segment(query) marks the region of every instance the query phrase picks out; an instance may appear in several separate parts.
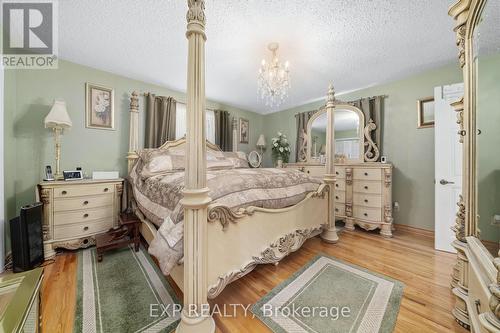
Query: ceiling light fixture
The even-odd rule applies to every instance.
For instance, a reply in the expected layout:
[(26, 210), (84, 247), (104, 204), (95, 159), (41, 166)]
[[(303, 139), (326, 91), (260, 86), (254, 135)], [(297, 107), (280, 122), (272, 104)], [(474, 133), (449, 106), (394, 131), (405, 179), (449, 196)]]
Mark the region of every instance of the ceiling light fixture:
[(279, 60), (277, 52), (279, 48), (279, 43), (269, 43), (268, 48), (272, 53), (272, 58), (270, 62), (262, 61), (258, 77), (258, 90), (261, 97), (267, 106), (273, 108), (277, 108), (284, 102), (288, 95), (290, 87), (289, 63), (287, 60), (283, 65)]

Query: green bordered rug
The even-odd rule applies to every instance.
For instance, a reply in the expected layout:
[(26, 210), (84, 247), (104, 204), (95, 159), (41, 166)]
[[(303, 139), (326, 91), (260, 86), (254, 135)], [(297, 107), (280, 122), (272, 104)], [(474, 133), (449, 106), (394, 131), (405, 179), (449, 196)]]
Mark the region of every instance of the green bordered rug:
[(126, 248), (105, 253), (102, 262), (97, 262), (95, 247), (78, 252), (78, 285), (74, 332), (104, 332), (169, 332), (173, 330), (180, 317), (180, 306), (174, 292), (157, 267), (142, 247), (137, 253), (131, 248)]
[(318, 255), (301, 269), (275, 288), (252, 307), (252, 312), (274, 332), (313, 332), (322, 333), (339, 332), (343, 333), (350, 332), (384, 333), (393, 331), (399, 310), (404, 285), (400, 282), (390, 278), (324, 255)]

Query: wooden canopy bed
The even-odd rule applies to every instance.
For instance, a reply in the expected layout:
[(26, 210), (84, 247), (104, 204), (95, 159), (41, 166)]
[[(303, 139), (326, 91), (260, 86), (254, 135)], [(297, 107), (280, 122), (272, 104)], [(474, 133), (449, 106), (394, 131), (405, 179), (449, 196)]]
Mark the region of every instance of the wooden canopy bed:
[[(258, 264), (278, 263), (283, 257), (296, 250), (309, 238), (320, 234), (325, 241), (335, 243), (338, 239), (335, 228), (333, 191), (335, 182), (333, 161), (329, 160), (324, 181), (293, 205), (276, 209), (248, 206), (234, 210), (211, 199), (208, 194), (206, 153), (220, 153), (219, 147), (205, 141), (205, 56), (204, 47), (206, 39), (204, 31), (205, 27), (204, 0), (188, 0), (187, 26), (188, 52), (187, 107), (187, 133), (185, 138), (163, 144), (159, 149), (173, 153), (183, 151), (185, 156), (184, 186), (180, 203), (183, 208), (183, 259), (170, 271), (170, 275), (184, 293), (184, 310), (177, 332), (214, 332), (215, 325), (208, 313), (207, 298), (215, 298), (226, 285), (250, 272)], [(130, 98), (130, 125), (128, 167), (130, 173), (140, 158), (138, 117), (139, 111), (138, 95), (135, 91)], [(140, 208), (135, 197), (131, 196), (130, 205), (142, 222), (141, 233), (149, 244), (153, 243), (158, 232), (156, 226), (148, 219)], [(333, 124), (334, 92), (330, 86), (326, 104), (329, 126), (327, 133), (328, 143), (327, 151), (329, 156), (334, 156)]]

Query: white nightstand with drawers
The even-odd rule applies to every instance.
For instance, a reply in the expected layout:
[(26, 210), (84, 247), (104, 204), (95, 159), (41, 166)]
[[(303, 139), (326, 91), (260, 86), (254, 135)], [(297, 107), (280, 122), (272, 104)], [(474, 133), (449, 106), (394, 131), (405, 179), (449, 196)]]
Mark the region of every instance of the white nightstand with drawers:
[(104, 232), (117, 225), (121, 204), (121, 196), (123, 189), (123, 179), (115, 179), (113, 180), (89, 180), (67, 181), (46, 181), (38, 184), (38, 193), (40, 200), (44, 205), (43, 213), (44, 215), (43, 224), (44, 246), (45, 260), (54, 257), (56, 248), (76, 249), (88, 247), (95, 244), (95, 235)]

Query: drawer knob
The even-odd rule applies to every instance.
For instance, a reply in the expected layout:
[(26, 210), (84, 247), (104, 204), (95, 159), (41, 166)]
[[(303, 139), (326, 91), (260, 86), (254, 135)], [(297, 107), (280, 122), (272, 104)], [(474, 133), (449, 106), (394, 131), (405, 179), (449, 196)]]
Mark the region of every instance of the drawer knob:
[(82, 216), (85, 218), (86, 218), (90, 215), (86, 213)]
[(83, 205), (88, 205), (89, 202), (87, 200), (83, 202)]
[(108, 192), (109, 190), (109, 188), (104, 188), (104, 192)]
[(366, 213), (362, 214), (366, 217), (369, 215)]
[(86, 226), (82, 229), (85, 231), (86, 231), (90, 228), (87, 226)]
[(340, 198), (337, 196), (334, 197), (338, 200)]
[(368, 203), (368, 199), (364, 199), (364, 202), (367, 203)]
[(340, 210), (337, 208), (335, 208), (335, 211), (338, 212)]
[(339, 187), (339, 185), (337, 184), (334, 185), (337, 187)]
[(366, 172), (363, 174), (366, 176), (368, 176), (368, 173)]
[(339, 173), (340, 172), (336, 171), (336, 175), (339, 175)]
[(364, 186), (364, 189), (367, 190), (368, 190), (368, 186)]
[(307, 170), (307, 173), (310, 174), (310, 170)]
[(68, 192), (64, 190), (60, 193), (63, 195), (66, 195), (67, 193)]

